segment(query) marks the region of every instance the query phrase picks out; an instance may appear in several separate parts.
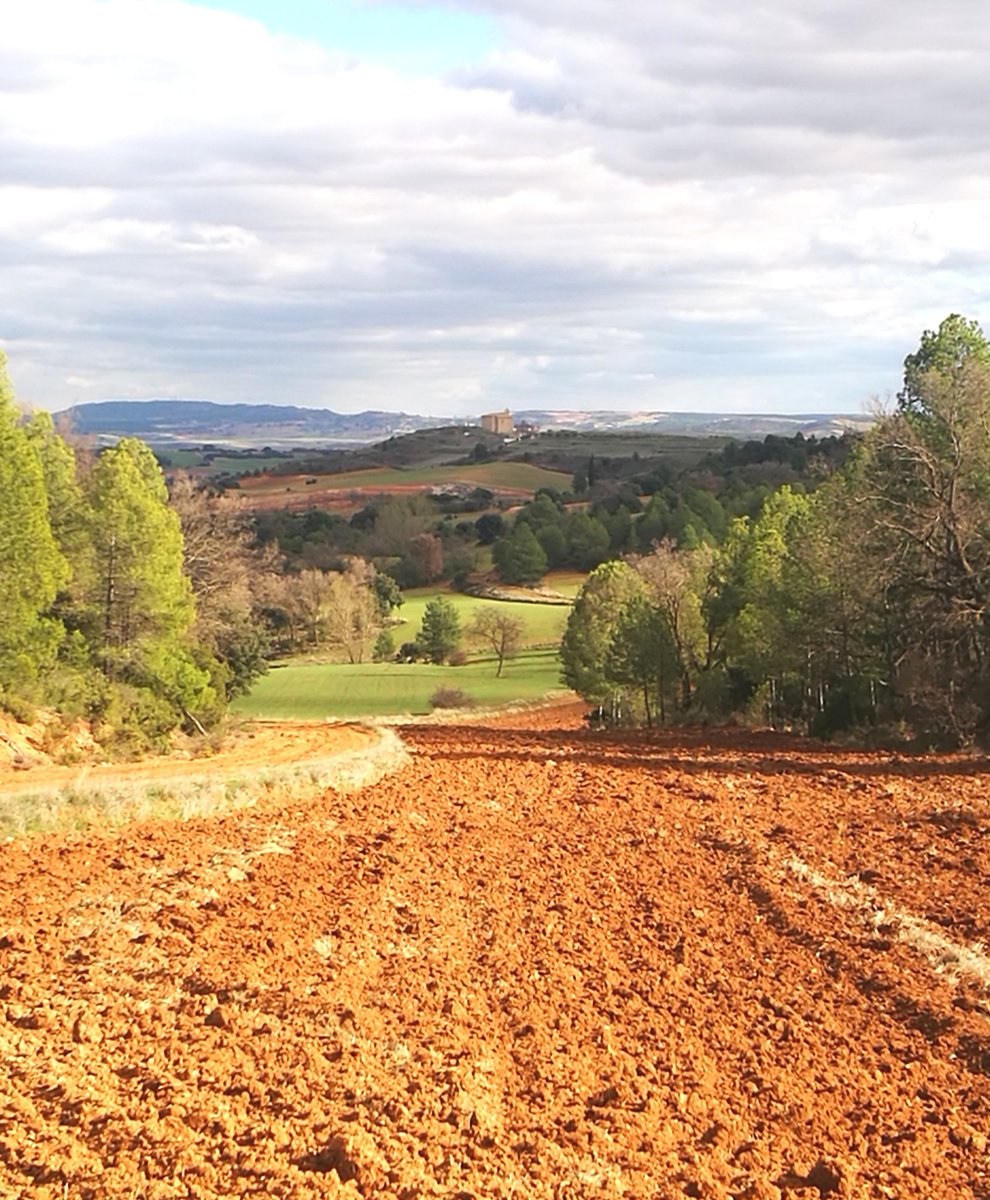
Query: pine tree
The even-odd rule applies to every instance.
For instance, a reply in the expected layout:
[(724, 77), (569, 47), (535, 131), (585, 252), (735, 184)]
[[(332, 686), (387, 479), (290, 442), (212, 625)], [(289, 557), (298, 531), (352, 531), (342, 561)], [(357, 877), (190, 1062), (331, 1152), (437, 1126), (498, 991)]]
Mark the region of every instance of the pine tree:
[(33, 412), (24, 423), (24, 430), (40, 462), (47, 496), (50, 524), (56, 543), (71, 565), (78, 559), (85, 538), (83, 512), (82, 492), (77, 479), (75, 456), (71, 447), (58, 433), (51, 414), (43, 411)]
[(539, 581), (546, 572), (548, 563), (547, 556), (528, 523), (518, 521), (511, 536), (496, 543), (493, 550), (493, 559), (500, 578), (506, 583), (534, 583)]
[(137, 439), (125, 438), (101, 455), (86, 481), (87, 527), (91, 547), (89, 571), (81, 583), (84, 606), (84, 631), (106, 676), (148, 689), (195, 723), (194, 712), (210, 710), (218, 703), (207, 668), (196, 661), (189, 635), (195, 616), (191, 584), (183, 568), (183, 541), (179, 518), (169, 506), (165, 480), (151, 450)]
[(609, 557), (609, 533), (602, 521), (586, 512), (580, 511), (572, 517), (568, 531), (568, 547), (570, 560), (580, 571), (591, 571)]
[(627, 563), (616, 559), (599, 566), (587, 578), (570, 613), (561, 646), (562, 680), (590, 702), (601, 703), (608, 698), (614, 686), (605, 673), (606, 656), (613, 637), (620, 612), (626, 602), (645, 593), (645, 583)]
[(460, 624), (457, 612), (452, 603), (443, 597), (438, 597), (426, 605), (417, 640), (425, 655), (434, 663), (442, 663), (457, 647), (460, 640)]
[(676, 690), (679, 683), (679, 665), (676, 647), (663, 611), (652, 605), (644, 596), (635, 596), (620, 609), (604, 664), (605, 676), (619, 686), (630, 686), (638, 689), (642, 700), (646, 724), (651, 726), (656, 715), (663, 723), (666, 719), (668, 698), (676, 698)]
[(41, 460), (20, 422), (13, 391), (7, 374), (5, 357), (0, 351), (0, 686), (9, 686), (34, 679), (53, 659), (64, 630), (47, 614), (57, 592), (68, 577), (68, 568), (52, 534)]
[(137, 439), (125, 438), (101, 455), (87, 481), (89, 508), (87, 516), (93, 559), (93, 576), (88, 597), (90, 612), (89, 641), (100, 649), (109, 675), (141, 655), (141, 647), (160, 641), (180, 639), (190, 628), (194, 615), (191, 585), (183, 570), (183, 541), (178, 517), (169, 507), (164, 478), (150, 449)]

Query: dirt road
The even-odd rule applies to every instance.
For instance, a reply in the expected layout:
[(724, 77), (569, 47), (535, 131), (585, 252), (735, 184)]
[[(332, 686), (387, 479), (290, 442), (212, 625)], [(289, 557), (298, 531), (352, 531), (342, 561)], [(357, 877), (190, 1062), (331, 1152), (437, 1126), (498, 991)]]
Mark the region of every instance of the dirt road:
[(41, 839), (0, 848), (0, 1196), (53, 1198), (380, 1197), (749, 1197), (990, 1198), (990, 963), (981, 944), (990, 938), (990, 776), (986, 764), (830, 753), (783, 740), (599, 734), (580, 728), (571, 709), (474, 726), (414, 726), (402, 732), (413, 756), (398, 773), (363, 791), (177, 825), (139, 825), (113, 835)]
[(180, 759), (175, 756), (149, 757), (135, 762), (101, 763), (83, 762), (73, 765), (55, 765), (28, 740), (7, 736), (0, 745), (0, 796), (29, 789), (95, 786), (125, 780), (152, 780), (166, 784), (213, 773), (234, 772), (246, 768), (285, 766), (332, 755), (357, 751), (374, 743), (374, 733), (365, 727), (353, 724), (318, 722), (256, 722), (247, 724), (226, 737), (222, 748), (210, 757)]

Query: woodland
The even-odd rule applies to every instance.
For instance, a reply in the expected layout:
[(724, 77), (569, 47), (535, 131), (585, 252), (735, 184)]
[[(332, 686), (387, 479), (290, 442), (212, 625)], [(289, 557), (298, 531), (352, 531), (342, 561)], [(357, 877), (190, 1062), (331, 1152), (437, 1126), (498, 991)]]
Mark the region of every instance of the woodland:
[(847, 730), (868, 741), (938, 746), (986, 745), (990, 731), (990, 349), (977, 323), (952, 314), (906, 358), (903, 385), (894, 410), (881, 415), (844, 464), (811, 491), (785, 484), (767, 497), (756, 514), (735, 517), (721, 536), (692, 547), (667, 536), (650, 549), (593, 569), (570, 617), (562, 646), (565, 681), (590, 700), (650, 721), (727, 719), (738, 714), (828, 737)]
[[(234, 490), (218, 493), (179, 474), (168, 483), (151, 449), (130, 436), (98, 453), (62, 437), (48, 414), (20, 412), (5, 367), (0, 375), (0, 705), (23, 718), (36, 704), (55, 709), (65, 722), (85, 718), (108, 749), (125, 754), (165, 744), (174, 729), (203, 733), (222, 722), (229, 700), (250, 688), (273, 657), (322, 646), (353, 662), (394, 652), (385, 633), (405, 587), (442, 580), (466, 587), (484, 565), (507, 583), (534, 584), (552, 567), (590, 572), (569, 618), (561, 649), (563, 681), (618, 720), (645, 722), (753, 721), (869, 740), (946, 745), (986, 744), (990, 734), (990, 347), (977, 323), (952, 314), (906, 358), (902, 391), (865, 436), (726, 444), (683, 467), (590, 455), (574, 462), (569, 489), (543, 488), (512, 513), (499, 508), (485, 492), (439, 502), (415, 495), (382, 497), (349, 517), (328, 511), (251, 513)], [(449, 656), (456, 647), (432, 643), (423, 657)]]

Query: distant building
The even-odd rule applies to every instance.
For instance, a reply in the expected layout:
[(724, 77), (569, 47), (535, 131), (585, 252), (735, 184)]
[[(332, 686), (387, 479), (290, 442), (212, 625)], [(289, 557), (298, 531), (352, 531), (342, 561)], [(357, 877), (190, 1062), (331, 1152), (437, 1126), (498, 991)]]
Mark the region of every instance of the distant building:
[(484, 431), (498, 435), (511, 435), (514, 431), (514, 422), (510, 410), (505, 409), (500, 412), (483, 414), (481, 418), (481, 426)]

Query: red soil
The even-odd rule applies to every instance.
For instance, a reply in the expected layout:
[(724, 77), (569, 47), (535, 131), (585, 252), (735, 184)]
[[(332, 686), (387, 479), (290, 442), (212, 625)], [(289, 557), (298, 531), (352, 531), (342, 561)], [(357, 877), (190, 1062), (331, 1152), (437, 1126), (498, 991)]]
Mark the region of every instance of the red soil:
[(0, 1195), (12, 1197), (447, 1197), (990, 1198), (990, 1002), (978, 952), (958, 978), (904, 940), (914, 916), (945, 938), (935, 959), (990, 935), (988, 765), (955, 759), (908, 760), (835, 752), (780, 738), (595, 733), (582, 728), (572, 707), (469, 726), (414, 726), (403, 731), (414, 757), (394, 775), (352, 797), (334, 793), (185, 824), (140, 824), (114, 834), (43, 838), (0, 848)]

